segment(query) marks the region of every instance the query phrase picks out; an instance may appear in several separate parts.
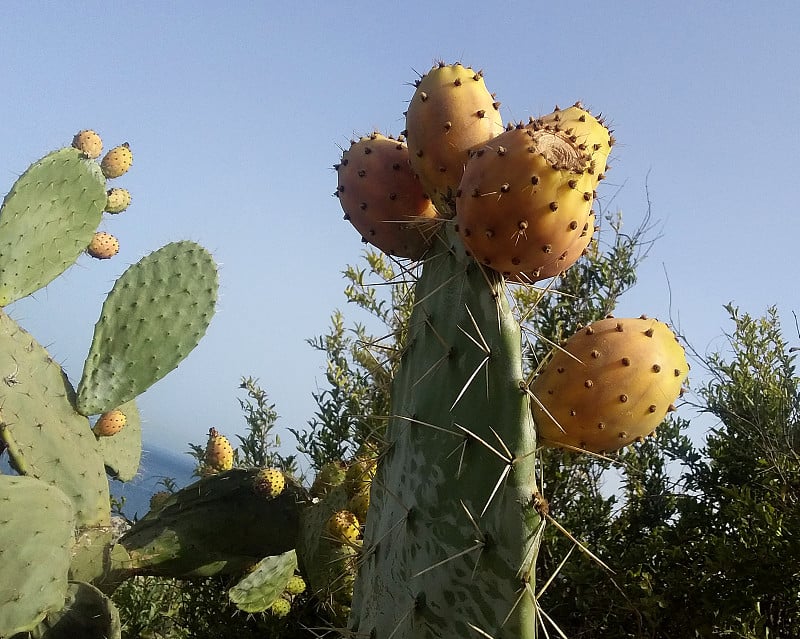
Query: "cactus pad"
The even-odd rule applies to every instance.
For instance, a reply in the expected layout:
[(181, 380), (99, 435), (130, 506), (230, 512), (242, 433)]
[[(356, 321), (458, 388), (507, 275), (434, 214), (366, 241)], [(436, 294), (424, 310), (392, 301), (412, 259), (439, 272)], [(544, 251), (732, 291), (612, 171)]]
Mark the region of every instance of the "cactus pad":
[(297, 558), (295, 550), (290, 550), (280, 555), (266, 557), (258, 563), (254, 571), (247, 575), (228, 591), (229, 599), (241, 610), (251, 613), (265, 611), (275, 602), (280, 599), (281, 594), (285, 591), (297, 567)]
[(193, 242), (184, 241), (169, 244), (145, 257), (127, 269), (117, 281), (104, 303), (78, 389), (77, 407), (83, 415), (99, 414), (134, 398), (176, 367), (191, 351), (205, 333), (213, 315), (218, 286), (216, 266), (208, 251)]
[(70, 147), (51, 153), (32, 165), (15, 183), (3, 202), (0, 212), (0, 307), (24, 297), (46, 285), (67, 269), (88, 246), (100, 221), (107, 197), (104, 178), (96, 162), (84, 158), (80, 150)]

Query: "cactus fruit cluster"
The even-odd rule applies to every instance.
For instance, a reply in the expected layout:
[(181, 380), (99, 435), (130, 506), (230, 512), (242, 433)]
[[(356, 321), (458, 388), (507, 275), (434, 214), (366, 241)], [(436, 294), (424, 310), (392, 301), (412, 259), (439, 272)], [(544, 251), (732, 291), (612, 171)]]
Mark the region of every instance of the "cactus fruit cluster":
[[(406, 115), (406, 128), (397, 140), (376, 132), (352, 144), (337, 166), (339, 185), (337, 193), (346, 217), (365, 239), (387, 254), (422, 263), (406, 340), (392, 386), (391, 413), (369, 493), (366, 524), (357, 530), (352, 506), (334, 505), (326, 514), (329, 533), (357, 552), (359, 562), (347, 632), (376, 639), (462, 636), (535, 637), (544, 617), (537, 600), (534, 570), (543, 516), (541, 487), (537, 485), (536, 452), (541, 444), (591, 452), (618, 450), (651, 433), (679, 396), (688, 368), (683, 350), (668, 327), (656, 320), (607, 318), (558, 346), (532, 379), (523, 375), (521, 328), (507, 300), (507, 284), (524, 285), (559, 276), (581, 257), (595, 234), (597, 186), (606, 174), (614, 138), (602, 120), (577, 103), (523, 123), (503, 124), (498, 101), (486, 86), (483, 73), (458, 64), (439, 63), (417, 81)], [(369, 171), (362, 156), (379, 140), (395, 145), (393, 171)], [(382, 239), (397, 231), (399, 221), (407, 234), (401, 242), (416, 249), (405, 253)], [(341, 468), (330, 468), (319, 483), (325, 487), (341, 477)], [(393, 201), (418, 202), (418, 208), (392, 209)], [(418, 223), (426, 196), (432, 205)]]
[(133, 159), (127, 144), (112, 150), (98, 163), (103, 143), (95, 131), (83, 130), (74, 136), (72, 146), (52, 152), (33, 164), (14, 183), (0, 208), (0, 423), (0, 445), (16, 475), (0, 475), (1, 518), (0, 537), (0, 638), (27, 631), (41, 634), (57, 623), (62, 626), (91, 612), (91, 617), (108, 622), (95, 636), (119, 636), (119, 620), (108, 598), (96, 588), (109, 574), (113, 544), (110, 523), (109, 476), (122, 481), (135, 477), (141, 452), (141, 423), (134, 399), (178, 365), (202, 337), (214, 312), (218, 273), (210, 254), (194, 242), (177, 242), (155, 252), (128, 268), (117, 280), (102, 309), (77, 389), (49, 353), (6, 312), (6, 307), (46, 286), (74, 263), (84, 251), (101, 258), (111, 257), (118, 249), (116, 238), (97, 230), (105, 210), (123, 211), (131, 195), (107, 187), (107, 178), (123, 175)]

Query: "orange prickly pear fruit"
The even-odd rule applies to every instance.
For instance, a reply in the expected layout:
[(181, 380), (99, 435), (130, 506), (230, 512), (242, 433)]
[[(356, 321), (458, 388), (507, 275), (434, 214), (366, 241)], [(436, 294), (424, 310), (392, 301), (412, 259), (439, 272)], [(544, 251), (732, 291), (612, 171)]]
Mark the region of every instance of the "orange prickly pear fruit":
[(214, 428), (209, 429), (209, 436), (205, 453), (205, 464), (207, 469), (211, 472), (221, 472), (229, 470), (233, 467), (234, 455), (233, 449), (228, 439)]
[(94, 130), (81, 130), (73, 137), (72, 146), (80, 151), (90, 159), (95, 159), (100, 156), (103, 146), (101, 138)]
[(95, 435), (99, 437), (104, 436), (112, 436), (121, 431), (127, 422), (127, 418), (123, 412), (119, 409), (115, 409), (104, 413), (100, 416), (95, 424), (93, 431)]
[(104, 156), (101, 162), (101, 169), (105, 177), (110, 179), (119, 177), (128, 171), (132, 165), (133, 159), (129, 144), (126, 142), (119, 146), (113, 148)]
[(107, 191), (107, 201), (104, 210), (109, 213), (113, 214), (117, 214), (127, 209), (131, 202), (131, 194), (127, 189), (121, 188), (112, 188)]
[(256, 477), (254, 487), (257, 493), (271, 499), (280, 495), (284, 489), (285, 485), (285, 478), (283, 472), (276, 468), (267, 468), (261, 470)]
[(460, 64), (447, 65), (442, 62), (435, 66), (418, 81), (406, 115), (406, 131), (412, 168), (418, 175), (425, 191), (431, 198), (442, 216), (452, 218), (454, 211), (454, 196), (459, 184), (471, 150), (493, 138), (504, 131), (503, 121), (498, 109), (500, 104), (486, 87), (482, 71), (477, 72)]
[(643, 316), (635, 319), (619, 319), (611, 317), (592, 323), (568, 339), (532, 382), (531, 390), (536, 399), (532, 409), (540, 440), (547, 445), (581, 449), (592, 452), (612, 452), (652, 434), (679, 396), (689, 369), (684, 350), (667, 324)]
[(336, 165), (338, 184), (336, 194), (348, 220), (361, 235), (364, 241), (372, 244), (387, 254), (416, 260), (421, 258), (429, 246), (432, 221), (438, 214), (410, 167), (408, 148), (402, 140), (387, 137), (375, 132), (356, 141), (343, 153), (340, 163)]
[(118, 253), (120, 247), (118, 239), (111, 234), (104, 232), (96, 232), (92, 240), (87, 248), (89, 255), (97, 259), (109, 259)]
[(328, 532), (337, 540), (343, 543), (355, 543), (358, 539), (361, 533), (360, 524), (355, 514), (347, 510), (340, 510), (333, 514), (328, 521), (327, 526)]

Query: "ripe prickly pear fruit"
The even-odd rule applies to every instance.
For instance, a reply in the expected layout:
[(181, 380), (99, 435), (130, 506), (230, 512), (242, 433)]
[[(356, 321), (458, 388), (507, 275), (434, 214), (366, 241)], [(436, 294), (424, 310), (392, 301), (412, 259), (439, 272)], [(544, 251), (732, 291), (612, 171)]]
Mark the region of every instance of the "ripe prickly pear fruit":
[(120, 409), (115, 409), (104, 413), (99, 417), (93, 429), (94, 434), (99, 437), (104, 436), (112, 436), (120, 432), (127, 423), (127, 417)]
[(574, 447), (593, 452), (612, 452), (652, 434), (667, 412), (674, 410), (673, 402), (679, 397), (689, 369), (683, 348), (668, 326), (659, 321), (642, 317), (635, 319), (618, 319), (610, 317), (591, 324), (568, 339), (561, 349), (555, 350), (552, 357), (532, 383), (531, 389), (537, 400), (534, 404), (533, 413), (540, 440), (546, 445)]
[(127, 209), (131, 202), (131, 194), (127, 189), (121, 188), (112, 188), (107, 191), (107, 200), (104, 210), (109, 213), (113, 214), (117, 214)]
[(152, 495), (149, 502), (150, 510), (155, 511), (160, 510), (165, 505), (167, 501), (170, 497), (172, 493), (168, 491), (158, 491)]
[(275, 616), (279, 618), (286, 617), (289, 613), (291, 609), (291, 603), (286, 599), (282, 597), (278, 597), (270, 606), (269, 611)]
[(87, 248), (89, 255), (97, 259), (110, 259), (118, 253), (120, 248), (119, 242), (116, 237), (106, 232), (96, 232)]
[(345, 218), (358, 230), (364, 241), (372, 244), (387, 254), (416, 260), (422, 257), (428, 246), (431, 232), (431, 220), (438, 215), (410, 167), (408, 149), (403, 141), (384, 136), (378, 133), (373, 133), (352, 143), (349, 149), (343, 153), (340, 163), (335, 166), (338, 176), (337, 196), (345, 213)]
[(346, 468), (342, 461), (333, 461), (322, 466), (316, 476), (309, 493), (314, 497), (321, 497), (327, 494), (331, 489), (343, 484), (346, 477)]
[(255, 478), (254, 488), (257, 493), (267, 498), (272, 499), (278, 496), (283, 492), (285, 485), (285, 477), (281, 470), (274, 468), (267, 468), (261, 470)]
[(119, 146), (113, 148), (104, 156), (101, 162), (101, 169), (103, 174), (106, 178), (111, 179), (119, 177), (128, 171), (132, 165), (133, 159), (129, 144), (126, 142)]
[(361, 530), (359, 521), (355, 514), (347, 510), (341, 510), (334, 513), (327, 522), (327, 529), (331, 536), (336, 540), (343, 543), (356, 543), (361, 534)]
[(420, 79), (406, 114), (406, 132), (412, 169), (418, 174), (423, 187), (443, 216), (450, 218), (454, 212), (454, 196), (460, 182), (471, 149), (488, 141), (504, 130), (499, 104), (486, 87), (482, 73), (458, 64), (450, 65), (439, 63)]
[(90, 159), (95, 159), (100, 156), (103, 146), (101, 137), (94, 130), (81, 130), (73, 137), (72, 146), (80, 151)]
[(593, 199), (592, 176), (585, 171), (590, 167), (591, 158), (561, 132), (517, 126), (508, 130), (482, 146), (470, 156), (457, 192), (457, 227), (467, 249), (476, 260), (506, 275), (535, 272), (550, 265), (569, 249), (587, 229)]
[(345, 486), (347, 493), (351, 496), (364, 490), (369, 490), (371, 482), (375, 475), (377, 466), (377, 460), (373, 457), (360, 455), (354, 458), (347, 469), (345, 477)]
[(305, 591), (307, 586), (306, 583), (302, 577), (295, 575), (289, 579), (286, 586), (286, 590), (290, 595), (295, 596), (300, 594)]
[(233, 449), (228, 439), (214, 428), (210, 428), (204, 459), (207, 471), (211, 473), (221, 472), (229, 470), (233, 468), (234, 454)]

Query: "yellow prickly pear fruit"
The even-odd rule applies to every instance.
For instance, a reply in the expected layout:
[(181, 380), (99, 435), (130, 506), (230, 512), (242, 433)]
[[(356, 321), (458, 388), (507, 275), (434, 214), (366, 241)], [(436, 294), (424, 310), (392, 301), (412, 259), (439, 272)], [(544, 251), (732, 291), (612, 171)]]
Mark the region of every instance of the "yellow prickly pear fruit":
[(431, 222), (438, 214), (410, 167), (408, 149), (403, 141), (384, 136), (376, 132), (355, 141), (342, 155), (340, 163), (336, 165), (338, 183), (336, 193), (346, 218), (361, 235), (363, 239), (389, 255), (417, 260), (422, 257), (429, 245), (432, 226)]
[(274, 468), (261, 469), (255, 479), (254, 488), (257, 493), (271, 499), (280, 495), (284, 489), (285, 485), (285, 477), (281, 470)]
[(214, 428), (209, 429), (209, 436), (205, 453), (205, 463), (206, 467), (211, 473), (227, 471), (233, 467), (234, 455), (233, 449), (228, 439)]
[(120, 409), (116, 409), (103, 413), (98, 419), (93, 430), (94, 434), (99, 437), (104, 436), (112, 436), (120, 432), (127, 423), (127, 419), (124, 413)]
[(345, 480), (345, 484), (348, 494), (351, 496), (366, 489), (368, 490), (376, 471), (377, 463), (376, 458), (365, 456), (357, 456), (351, 463), (346, 472)]
[(104, 210), (109, 213), (113, 214), (117, 214), (127, 209), (131, 202), (131, 194), (127, 189), (121, 188), (112, 188), (107, 191), (107, 202)]
[(95, 159), (100, 156), (103, 146), (100, 136), (94, 130), (81, 130), (73, 137), (72, 146), (80, 151), (91, 159)]
[(286, 598), (280, 597), (273, 602), (269, 609), (270, 612), (277, 617), (281, 618), (286, 617), (289, 613), (291, 609), (291, 604)]
[(367, 514), (370, 502), (370, 487), (366, 487), (353, 495), (348, 502), (348, 509), (355, 514), (359, 521), (366, 521)]
[(105, 177), (111, 179), (119, 177), (128, 171), (132, 165), (133, 159), (129, 144), (127, 142), (110, 150), (103, 158), (101, 162), (101, 169)]
[(361, 533), (360, 524), (358, 519), (355, 514), (347, 510), (340, 510), (333, 514), (328, 521), (327, 526), (328, 531), (334, 539), (343, 543), (355, 543), (358, 539)]
[(116, 237), (106, 232), (96, 232), (87, 249), (89, 255), (97, 259), (110, 259), (118, 253), (120, 248), (119, 242)]
[(532, 410), (541, 442), (546, 445), (572, 447), (594, 452), (612, 452), (652, 434), (667, 412), (674, 410), (673, 402), (679, 397), (689, 369), (684, 350), (669, 327), (661, 322), (644, 316), (634, 319), (618, 319), (611, 317), (592, 323), (568, 339), (545, 366), (532, 383), (531, 390), (536, 398)]
[(344, 483), (346, 475), (346, 468), (342, 461), (333, 461), (322, 466), (317, 474), (310, 490), (311, 495), (315, 497), (321, 497), (328, 493), (331, 489)]
[(296, 575), (290, 578), (286, 586), (286, 590), (290, 595), (295, 596), (300, 594), (305, 591), (307, 586), (306, 583), (302, 577)]
[(504, 131), (502, 118), (499, 112), (499, 103), (486, 87), (482, 72), (457, 64), (447, 65), (442, 62), (435, 66), (419, 80), (406, 113), (406, 129), (411, 165), (419, 177), (423, 187), (443, 216), (453, 217), (455, 203), (453, 198), (458, 187), (471, 150), (493, 138)]

